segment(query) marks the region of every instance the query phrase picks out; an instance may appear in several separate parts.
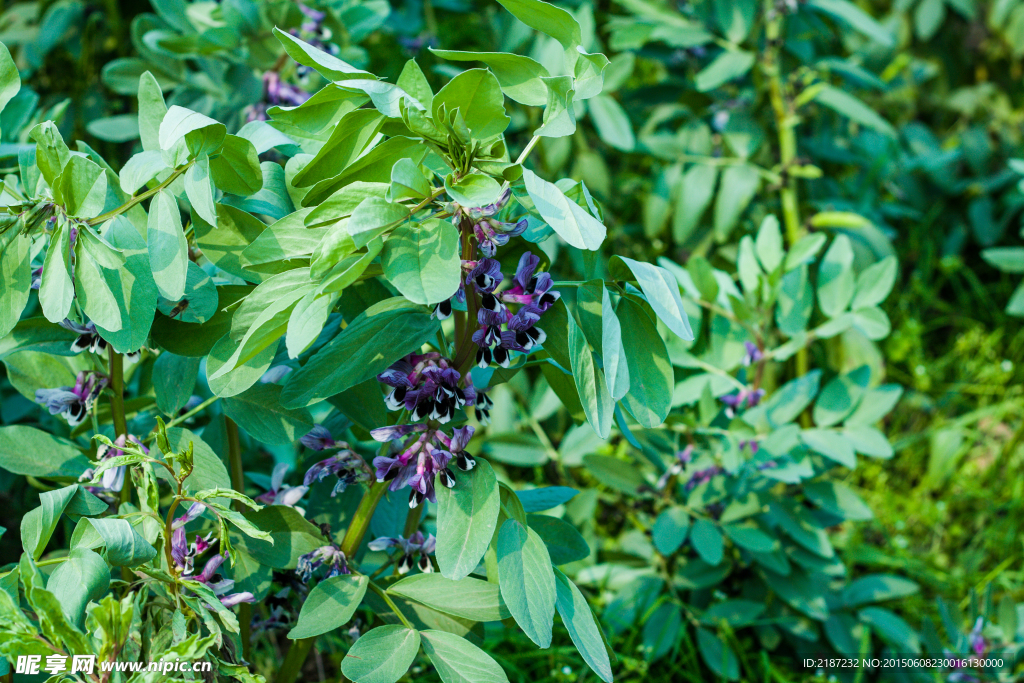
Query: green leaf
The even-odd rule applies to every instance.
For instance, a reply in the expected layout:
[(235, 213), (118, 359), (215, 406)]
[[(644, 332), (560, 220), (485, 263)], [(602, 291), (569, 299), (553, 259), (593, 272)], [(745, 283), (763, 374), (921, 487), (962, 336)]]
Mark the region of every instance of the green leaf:
[(226, 132), (226, 127), (212, 118), (177, 105), (172, 105), (166, 112), (160, 125), (158, 141), (161, 150), (169, 150), (180, 140), (184, 138), (193, 156), (212, 152), (223, 142)]
[(353, 644), (342, 661), (341, 668), (344, 675), (354, 683), (394, 683), (408, 672), (418, 653), (421, 640), (417, 631), (398, 625), (387, 625), (375, 628), (364, 634)]
[(985, 249), (981, 252), (982, 258), (991, 265), (1001, 271), (1009, 273), (1024, 273), (1024, 247), (1001, 247)]
[(883, 46), (888, 47), (894, 45), (894, 39), (892, 34), (867, 13), (855, 4), (846, 0), (808, 0), (808, 6), (814, 9), (837, 18), (847, 25)]
[(227, 135), (222, 146), (217, 154), (210, 157), (210, 174), (216, 187), (227, 193), (243, 196), (253, 195), (263, 187), (263, 176), (256, 149), (250, 141), (234, 135)]
[(706, 92), (714, 89), (730, 81), (744, 76), (751, 68), (755, 61), (755, 54), (738, 50), (726, 50), (695, 76), (694, 81), (697, 91)]
[(14, 96), (19, 92), (21, 85), (20, 75), (17, 67), (6, 46), (0, 43), (0, 111), (2, 111)]
[(429, 219), (421, 223), (404, 225), (394, 230), (387, 240), (381, 253), (381, 263), (386, 278), (411, 302), (421, 304), (434, 304), (449, 299), (458, 290), (461, 274), (461, 267), (458, 231), (447, 221)]
[(679, 284), (675, 277), (664, 268), (650, 264), (640, 262), (621, 256), (613, 256), (609, 262), (609, 270), (617, 280), (636, 281), (658, 318), (674, 333), (685, 340), (692, 341), (694, 337), (679, 292)]
[(296, 305), (289, 318), (286, 335), (286, 341), (289, 357), (296, 358), (314, 343), (322, 331), (337, 301), (339, 295), (335, 293), (319, 295), (314, 290), (306, 294)]
[(4, 290), (0, 295), (0, 338), (5, 337), (16, 327), (28, 302), (32, 279), (31, 254), (31, 239), (25, 236), (19, 235), (0, 254), (0, 279), (4, 284)]
[(443, 683), (508, 683), (508, 679), (501, 667), (486, 653), (459, 635), (435, 630), (421, 631), (423, 649), (430, 659)]
[(756, 168), (746, 165), (730, 165), (722, 173), (721, 184), (715, 201), (714, 224), (716, 237), (720, 242), (724, 242), (732, 232), (741, 216), (757, 192), (760, 185), (760, 176)]
[(425, 573), (406, 577), (389, 587), (387, 592), (426, 606), (443, 613), (479, 622), (499, 621), (509, 617), (510, 613), (502, 599), (497, 585), (483, 580), (467, 577), (454, 581), (433, 573)]
[(68, 621), (80, 627), (84, 624), (86, 607), (90, 601), (97, 600), (108, 591), (110, 579), (110, 572), (108, 566), (99, 555), (87, 549), (72, 549), (68, 555), (68, 559), (60, 564), (48, 578), (46, 588), (58, 601), (64, 614)]
[(160, 172), (168, 168), (159, 149), (141, 152), (131, 157), (122, 168), (119, 175), (121, 190), (127, 194), (132, 195), (138, 190), (157, 177)]
[(547, 548), (552, 565), (562, 565), (585, 559), (592, 553), (589, 546), (574, 526), (563, 520), (552, 516), (531, 514), (527, 516), (527, 522), (529, 526), (542, 540)]
[(22, 548), (35, 560), (40, 557), (52, 535), (61, 516), (65, 513), (81, 515), (95, 515), (106, 511), (108, 505), (75, 483), (63, 488), (40, 493), (40, 506), (31, 510), (22, 518), (21, 527)]
[(652, 529), (652, 534), (655, 547), (663, 555), (668, 556), (676, 552), (685, 541), (690, 527), (690, 517), (682, 507), (675, 506), (663, 510), (656, 519)]
[(674, 386), (674, 374), (665, 342), (658, 333), (656, 325), (641, 305), (629, 297), (622, 297), (617, 311), (622, 329), (622, 340), (629, 371), (629, 391), (622, 400), (623, 405), (643, 427), (654, 428), (662, 424), (671, 410)]
[(894, 600), (916, 594), (920, 590), (918, 584), (906, 578), (887, 574), (874, 574), (857, 579), (849, 584), (843, 591), (842, 596), (843, 602), (846, 606), (851, 608), (875, 602)]
[(633, 464), (612, 456), (593, 454), (588, 454), (583, 457), (584, 464), (593, 476), (605, 485), (629, 495), (637, 495), (639, 489), (648, 485), (641, 471)]
[(157, 406), (165, 415), (174, 415), (187, 403), (188, 399), (192, 396), (198, 374), (201, 359), (179, 356), (169, 352), (163, 352), (156, 360), (153, 372), (153, 381)]
[(258, 383), (249, 389), (234, 396), (224, 399), (223, 406), (225, 414), (230, 417), (251, 436), (262, 443), (273, 445), (286, 445), (295, 443), (313, 427), (313, 420), (306, 408), (284, 408), (281, 403), (282, 387), (276, 384)]
[(569, 317), (569, 351), (573, 377), (582, 406), (588, 420), (600, 438), (607, 439), (610, 432), (613, 417), (614, 403), (610, 394), (604, 374), (595, 364), (592, 353), (582, 330), (572, 317)]
[(292, 183), (297, 187), (307, 187), (323, 179), (338, 175), (356, 159), (374, 141), (385, 121), (384, 117), (377, 111), (370, 109), (357, 109), (344, 115), (334, 129), (328, 139), (316, 154), (293, 178)]
[(212, 226), (217, 227), (217, 211), (214, 198), (214, 187), (210, 172), (210, 163), (207, 156), (196, 160), (186, 172), (183, 179), (184, 188), (189, 201), (194, 211)]
[(757, 406), (743, 413), (743, 420), (754, 427), (776, 428), (796, 419), (817, 395), (820, 383), (821, 370), (813, 370), (808, 374), (791, 381), (786, 384)]
[(96, 533), (93, 542), (84, 545), (80, 542), (76, 543), (74, 538), (80, 535), (77, 527), (72, 542), (72, 548), (82, 548), (93, 549), (105, 546), (108, 563), (117, 566), (134, 567), (149, 561), (156, 557), (157, 551), (126, 519), (107, 518), (101, 519), (84, 518), (79, 524), (82, 529), (91, 528)]
[(216, 227), (205, 220), (197, 213), (193, 214), (193, 227), (197, 242), (205, 257), (221, 269), (244, 280), (252, 282), (259, 282), (264, 278), (245, 269), (241, 257), (244, 250), (257, 239), (268, 226), (243, 210), (223, 204), (216, 204), (217, 220)]
[(445, 178), (445, 186), (446, 190), (453, 200), (463, 206), (470, 207), (484, 207), (497, 201), (502, 191), (501, 185), (491, 177), (481, 173), (471, 172), (464, 175), (457, 180), (453, 180), (453, 174)]
[(486, 552), (497, 525), (500, 502), (498, 487), (494, 471), (486, 460), (478, 458), (476, 468), (459, 476), (455, 487), (451, 489), (443, 487), (437, 489), (437, 542), (435, 555), (442, 575), (455, 581), (464, 578), (474, 571)]
[(369, 197), (361, 202), (353, 211), (351, 216), (346, 224), (345, 229), (352, 239), (357, 249), (365, 246), (373, 240), (406, 221), (410, 218), (409, 209), (403, 205), (387, 201), (378, 197)]
[(611, 146), (622, 151), (628, 152), (633, 150), (636, 144), (635, 137), (627, 114), (618, 102), (609, 96), (605, 95), (598, 95), (589, 100), (589, 112), (594, 122), (595, 127), (602, 140)]
[(363, 78), (370, 79), (376, 79), (372, 74), (354, 67), (340, 59), (297, 38), (288, 33), (275, 27), (274, 34), (283, 45), (289, 56), (301, 65), (312, 68), (329, 81)]
[(856, 285), (852, 268), (854, 256), (849, 238), (844, 235), (838, 235), (824, 256), (819, 267), (817, 286), (817, 293), (820, 307), (826, 315), (833, 318), (846, 311), (854, 295)]
[(296, 625), (288, 632), (288, 638), (292, 640), (314, 637), (334, 630), (349, 622), (365, 595), (369, 582), (367, 576), (357, 575), (340, 575), (320, 581), (304, 600)]
[(303, 367), (289, 375), (282, 396), (284, 407), (306, 406), (338, 393), (377, 375), (403, 356), (420, 348), (425, 341), (432, 338), (439, 325), (439, 321), (431, 319), (429, 310), (414, 304), (402, 297), (394, 297), (371, 306), (358, 316), (340, 333), (313, 355)]
[(533, 134), (539, 137), (559, 138), (573, 134), (576, 129), (576, 117), (573, 102), (575, 94), (573, 78), (567, 76), (541, 77), (543, 84), (547, 90), (547, 99), (541, 125)]
[(589, 667), (606, 683), (611, 683), (613, 679), (610, 660), (603, 635), (586, 599), (577, 587), (557, 569), (555, 569), (556, 589), (556, 604), (557, 610), (574, 644)]
[(182, 228), (180, 213), (174, 196), (168, 190), (160, 190), (153, 199), (150, 207), (148, 223), (148, 245), (151, 267), (160, 295), (168, 299), (176, 301), (180, 300), (184, 294), (189, 260), (187, 239)]
[(700, 164), (693, 164), (683, 175), (673, 218), (673, 236), (677, 243), (682, 243), (689, 238), (696, 228), (713, 197), (718, 176), (718, 170), (715, 166)]
[(163, 119), (168, 111), (164, 101), (160, 84), (150, 71), (146, 71), (140, 76), (138, 84), (139, 121), (139, 129), (143, 150), (157, 152), (161, 150), (159, 134)]
[(71, 250), (69, 236), (70, 226), (64, 221), (58, 221), (58, 227), (51, 237), (50, 242), (44, 262), (39, 293), (39, 299), (44, 316), (51, 322), (58, 323), (64, 320), (69, 314), (75, 293), (68, 267), (68, 261)]
[(516, 491), (516, 495), (520, 500), (525, 512), (530, 513), (544, 511), (566, 503), (578, 494), (577, 490), (562, 486), (552, 486), (535, 489)]
[(115, 332), (122, 329), (121, 308), (107, 278), (107, 270), (95, 257), (100, 255), (107, 256), (113, 251), (89, 230), (83, 227), (79, 232), (75, 247), (76, 257), (74, 272), (74, 281), (77, 300), (85, 314), (99, 327)]
[(710, 565), (715, 566), (723, 560), (723, 540), (721, 532), (715, 524), (705, 519), (699, 519), (694, 523), (690, 532), (690, 541), (701, 558)]
[(516, 102), (529, 106), (544, 106), (547, 101), (547, 89), (541, 79), (550, 75), (546, 68), (529, 57), (508, 53), (472, 52), (430, 49), (432, 53), (443, 59), (462, 62), (469, 61), (479, 61), (485, 64), (495, 76), (504, 94)]
[(892, 125), (862, 101), (846, 92), (828, 84), (819, 84), (820, 89), (815, 97), (816, 101), (851, 119), (855, 122), (873, 129), (887, 136), (895, 138), (897, 134)]
[(717, 635), (703, 628), (697, 628), (697, 634), (698, 648), (705, 663), (717, 676), (732, 681), (739, 680), (739, 662), (731, 647)]
[(868, 520), (873, 518), (873, 513), (863, 500), (848, 486), (841, 482), (822, 481), (805, 484), (804, 491), (806, 498), (831, 514), (850, 520)]
[(606, 227), (590, 213), (568, 198), (555, 184), (545, 181), (528, 169), (524, 169), (523, 173), (526, 189), (538, 212), (551, 228), (568, 243), (576, 248), (594, 251), (600, 248), (606, 234)]
[(107, 192), (107, 177), (103, 169), (89, 158), (75, 155), (69, 159), (57, 180), (54, 189), (55, 200), (64, 205), (68, 215), (86, 218), (96, 216), (104, 206)]
[(409, 159), (401, 159), (392, 167), (390, 187), (386, 198), (390, 201), (396, 202), (407, 198), (420, 199), (425, 198), (431, 194), (431, 183), (417, 165)]
[[(474, 139), (482, 141), (503, 133), (511, 121), (505, 112), (503, 94), (498, 80), (493, 73), (485, 69), (471, 69), (458, 74), (435, 95), (431, 106), (434, 121), (439, 123), (447, 116), (452, 116), (457, 109)], [(445, 112), (443, 117), (440, 113), (442, 106)]]
[(808, 447), (829, 459), (851, 469), (856, 468), (856, 458), (853, 447), (847, 439), (835, 431), (823, 429), (813, 429), (801, 431), (800, 438)]
[(628, 364), (622, 342), (622, 329), (618, 318), (612, 306), (608, 291), (602, 280), (594, 280), (586, 283), (577, 290), (577, 313), (581, 327), (587, 338), (601, 357), (611, 396), (615, 400), (619, 400), (629, 391), (630, 379)]
[(853, 310), (880, 305), (888, 296), (896, 281), (898, 266), (897, 259), (893, 256), (889, 256), (867, 268), (857, 275), (855, 292), (851, 306)]
[(261, 564), (277, 569), (294, 569), (300, 556), (323, 546), (323, 539), (317, 526), (309, 522), (294, 508), (281, 505), (268, 505), (257, 511), (248, 511), (243, 513), (244, 518), (254, 526), (269, 535), (272, 542), (243, 536), (237, 537), (236, 545), (248, 553)]
[(576, 48), (583, 43), (581, 28), (579, 24), (571, 14), (565, 10), (540, 0), (499, 0), (500, 4), (514, 16), (528, 26), (553, 38), (560, 43), (566, 52), (575, 52)]
[(541, 648), (549, 647), (552, 639), (552, 622), (555, 609), (555, 580), (548, 550), (540, 536), (513, 519), (507, 519), (498, 534), (497, 553), (500, 591), (511, 614), (530, 639)]
[(77, 478), (91, 463), (74, 444), (69, 441), (35, 428), (22, 425), (0, 427), (0, 467), (12, 473), (37, 477), (70, 477)]
[[(171, 450), (175, 453), (187, 448), (192, 443), (194, 468), (192, 474), (184, 481), (184, 488), (190, 492), (219, 488), (231, 489), (231, 481), (224, 463), (208, 444), (190, 430), (177, 427), (167, 428), (168, 440)], [(167, 480), (171, 476), (162, 466), (154, 469), (158, 477)]]
[(755, 553), (767, 553), (772, 551), (777, 547), (777, 542), (758, 528), (754, 526), (731, 524), (722, 526), (724, 533), (738, 546)]

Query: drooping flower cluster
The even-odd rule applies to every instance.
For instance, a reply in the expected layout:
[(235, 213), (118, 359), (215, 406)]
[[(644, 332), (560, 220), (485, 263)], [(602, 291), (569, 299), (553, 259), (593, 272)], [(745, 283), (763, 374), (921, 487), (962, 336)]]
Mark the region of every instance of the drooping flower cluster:
[(202, 503), (194, 502), (184, 516), (174, 520), (171, 548), (172, 559), (183, 579), (199, 582), (209, 587), (225, 606), (229, 607), (245, 602), (252, 602), (256, 599), (251, 592), (228, 593), (234, 586), (234, 580), (226, 578), (217, 572), (220, 566), (228, 557), (227, 553), (214, 555), (206, 561), (202, 571), (198, 575), (193, 574), (196, 559), (212, 547), (212, 532), (204, 536), (196, 536), (191, 544), (187, 541), (185, 525), (199, 516), (205, 507)]
[(95, 400), (106, 385), (107, 379), (99, 374), (89, 371), (82, 371), (77, 375), (75, 385), (71, 387), (63, 387), (48, 389), (38, 389), (35, 394), (35, 402), (45, 406), (51, 415), (62, 415), (71, 427), (81, 423), (89, 413)]
[(328, 430), (321, 425), (315, 425), (313, 429), (301, 438), (300, 442), (306, 447), (316, 451), (335, 449), (340, 449), (333, 455), (316, 463), (307, 470), (302, 486), (304, 494), (313, 483), (321, 481), (330, 475), (334, 475), (337, 480), (331, 494), (332, 498), (343, 491), (351, 484), (369, 479), (369, 473), (366, 464), (360, 456), (350, 449), (348, 443), (335, 441)]
[(448, 488), (455, 487), (454, 474), (448, 466), (453, 459), (460, 470), (467, 471), (472, 470), (476, 464), (475, 458), (465, 450), (474, 432), (474, 428), (470, 426), (455, 428), (450, 436), (440, 429), (422, 423), (418, 424), (383, 427), (371, 431), (371, 436), (381, 443), (402, 442), (401, 452), (394, 456), (382, 455), (375, 458), (373, 462), (378, 482), (390, 482), (389, 489), (395, 492), (407, 486), (411, 488), (409, 506), (414, 509), (425, 500), (436, 502), (435, 487), (435, 478), (439, 478), (442, 485)]
[[(464, 262), (463, 267), (468, 270), (465, 281), (474, 287), (480, 295), (480, 303), (477, 313), (478, 330), (473, 334), (472, 340), (477, 345), (476, 364), (483, 369), (493, 362), (502, 367), (510, 367), (512, 351), (528, 354), (535, 346), (543, 344), (546, 338), (545, 332), (537, 326), (543, 314), (552, 307), (561, 295), (552, 289), (552, 279), (548, 272), (535, 272), (541, 259), (527, 251), (521, 256), (511, 287), (503, 291), (497, 291), (504, 279), (498, 260), (487, 258), (474, 262)], [(515, 314), (508, 308), (508, 304), (518, 305)]]
[(272, 472), (270, 489), (254, 499), (258, 502), (269, 505), (281, 505), (296, 508), (302, 515), (305, 511), (296, 505), (310, 488), (306, 485), (294, 487), (284, 484), (284, 478), (291, 467), (286, 463), (278, 463)]
[(397, 563), (397, 570), (399, 574), (407, 574), (415, 564), (422, 572), (427, 573), (433, 572), (434, 568), (429, 558), (434, 552), (436, 545), (436, 538), (431, 534), (425, 536), (421, 531), (417, 531), (407, 539), (402, 536), (394, 537), (381, 537), (376, 539), (368, 544), (369, 549), (375, 551), (382, 551), (392, 547), (397, 547), (401, 549), (401, 556)]
[(307, 582), (317, 570), (324, 566), (329, 568), (324, 578), (329, 578), (343, 574), (350, 574), (345, 555), (337, 544), (329, 543), (301, 556), (298, 560), (296, 572), (303, 582)]
[[(113, 493), (119, 493), (123, 487), (125, 476), (126, 466), (120, 466), (103, 471), (100, 486), (89, 486), (85, 488), (95, 495), (108, 498)], [(97, 450), (97, 460), (101, 461), (122, 456), (126, 453), (117, 446), (124, 447), (126, 440), (131, 442), (145, 453), (149, 452), (148, 448), (134, 435), (126, 436), (122, 434), (114, 440), (114, 448), (104, 444), (100, 444)], [(89, 468), (81, 474), (78, 481), (92, 481), (94, 474), (94, 468)]]
[(508, 203), (511, 197), (511, 190), (506, 188), (502, 194), (494, 203), (481, 207), (462, 207), (457, 205), (453, 214), (452, 221), (454, 225), (459, 226), (463, 218), (469, 218), (473, 224), (473, 231), (478, 243), (479, 250), (487, 257), (494, 257), (498, 247), (506, 245), (511, 237), (519, 236), (525, 232), (528, 226), (528, 220), (524, 218), (516, 222), (506, 222), (498, 221), (495, 217)]

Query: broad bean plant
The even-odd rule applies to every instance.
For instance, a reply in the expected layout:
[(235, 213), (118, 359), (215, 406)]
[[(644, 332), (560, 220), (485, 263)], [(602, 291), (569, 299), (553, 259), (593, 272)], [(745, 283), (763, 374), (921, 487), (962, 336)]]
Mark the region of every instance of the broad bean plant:
[[(676, 278), (662, 267), (615, 256), (607, 278), (557, 282), (550, 273), (553, 256), (572, 248), (591, 274), (601, 267), (602, 211), (582, 182), (550, 182), (529, 170), (529, 155), (540, 139), (573, 134), (576, 104), (599, 95), (608, 59), (581, 48), (580, 26), (569, 13), (538, 0), (507, 0), (504, 7), (524, 24), (559, 41), (563, 60), (554, 75), (526, 57), (472, 55), (491, 67), (462, 71), (435, 93), (414, 60), (390, 84), (289, 32), (274, 30), (283, 56), (326, 83), (306, 100), (279, 100), (231, 135), (225, 123), (165, 99), (160, 79), (147, 70), (138, 80), (138, 124), (142, 149), (116, 170), (86, 144), (69, 147), (52, 120), (34, 124), (3, 182), (1, 329), (4, 359), (13, 385), (40, 409), (38, 424), (3, 427), (1, 465), (36, 485), (40, 503), (21, 522), (21, 560), (3, 571), (1, 656), (98, 656), (100, 661), (207, 660), (221, 679), (258, 680), (246, 667), (263, 635), (290, 641), (275, 680), (294, 681), (317, 637), (343, 629), (358, 637), (341, 662), (341, 672), (353, 681), (396, 681), (424, 654), (444, 681), (507, 680), (501, 666), (479, 646), (475, 624), (505, 620), (542, 648), (551, 646), (556, 612), (585, 663), (603, 680), (612, 681), (611, 654), (585, 594), (556, 567), (590, 553), (576, 529), (558, 518), (533, 515), (568, 501), (576, 492), (560, 486), (517, 493), (496, 478), (479, 431), (491, 417), (490, 389), (536, 365), (569, 405), (605, 440), (615, 425), (659, 426), (668, 415), (672, 380), (652, 351), (665, 346), (655, 320), (681, 341), (694, 339)], [(542, 120), (513, 160), (505, 97), (543, 108)], [(243, 443), (285, 456), (270, 475), (243, 471)], [(5, 47), (0, 53), (0, 105), (9, 104), (20, 90), (19, 73)], [(166, 46), (188, 41), (168, 36), (151, 42)], [(289, 484), (289, 472), (301, 465), (305, 475)]]

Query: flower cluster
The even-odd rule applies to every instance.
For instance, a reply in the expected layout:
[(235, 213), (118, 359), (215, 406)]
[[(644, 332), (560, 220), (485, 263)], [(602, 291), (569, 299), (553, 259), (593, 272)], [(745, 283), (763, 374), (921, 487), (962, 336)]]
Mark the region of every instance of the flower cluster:
[(378, 428), (370, 432), (375, 440), (384, 443), (404, 441), (399, 454), (392, 456), (380, 455), (373, 460), (378, 482), (390, 482), (389, 490), (396, 491), (407, 486), (411, 488), (409, 506), (414, 509), (425, 500), (436, 502), (435, 489), (435, 477), (439, 478), (442, 485), (451, 489), (455, 484), (454, 473), (447, 467), (453, 459), (460, 470), (471, 471), (476, 465), (475, 458), (465, 449), (475, 430), (472, 426), (456, 427), (450, 436), (440, 429), (422, 423)]
[(337, 480), (331, 494), (332, 498), (343, 491), (351, 484), (369, 479), (369, 473), (365, 463), (360, 456), (350, 449), (348, 443), (335, 441), (328, 430), (321, 425), (315, 425), (313, 429), (301, 438), (300, 442), (306, 447), (316, 451), (335, 449), (340, 449), (333, 455), (316, 463), (308, 469), (305, 475), (302, 488), (304, 494), (313, 483), (321, 481), (330, 475), (335, 476)]
[(324, 578), (329, 578), (343, 574), (350, 574), (345, 555), (337, 544), (329, 543), (299, 557), (297, 565), (296, 572), (303, 582), (307, 582), (317, 570), (323, 567), (330, 567)]
[(506, 245), (511, 238), (522, 234), (528, 228), (528, 220), (524, 218), (516, 222), (506, 222), (498, 221), (495, 217), (508, 203), (511, 197), (511, 190), (506, 188), (502, 194), (494, 203), (479, 208), (455, 206), (452, 219), (454, 225), (459, 226), (464, 217), (473, 222), (473, 231), (478, 243), (479, 250), (487, 257), (494, 257), (498, 247)]
[(47, 407), (50, 414), (63, 416), (72, 427), (81, 423), (89, 413), (95, 400), (106, 385), (107, 379), (99, 374), (89, 371), (82, 371), (77, 375), (75, 385), (71, 387), (63, 387), (37, 390), (35, 394), (35, 402)]
[[(91, 486), (85, 488), (92, 493), (99, 496), (109, 497), (110, 493), (119, 493), (123, 488), (126, 466), (120, 466), (104, 471), (101, 480), (100, 487)], [(127, 436), (122, 434), (115, 439), (113, 448), (105, 444), (100, 444), (97, 450), (97, 460), (101, 461), (122, 456), (126, 453), (117, 446), (124, 447), (126, 441), (130, 441), (145, 453), (149, 452), (148, 448), (134, 435)], [(94, 476), (94, 468), (89, 468), (79, 477), (79, 481), (91, 481)]]
[(296, 106), (303, 104), (311, 96), (308, 92), (295, 85), (283, 82), (276, 71), (266, 71), (262, 78), (264, 89), (264, 95), (263, 100), (253, 105), (249, 110), (246, 118), (247, 122), (268, 120), (267, 109), (275, 105)]
[(254, 602), (255, 596), (248, 591), (229, 594), (234, 585), (234, 580), (225, 578), (217, 572), (220, 566), (228, 557), (227, 553), (214, 555), (206, 561), (202, 571), (197, 575), (193, 574), (195, 560), (212, 547), (212, 532), (204, 536), (196, 536), (189, 545), (184, 525), (199, 516), (205, 507), (202, 503), (195, 502), (183, 517), (175, 519), (173, 524), (175, 528), (172, 536), (171, 555), (176, 567), (184, 579), (199, 582), (209, 587), (225, 606), (229, 607), (245, 602)]
[(423, 573), (431, 573), (434, 568), (429, 558), (434, 552), (436, 544), (435, 536), (428, 534), (425, 538), (422, 532), (417, 531), (407, 539), (402, 536), (394, 537), (381, 537), (376, 539), (368, 544), (369, 549), (375, 551), (382, 551), (392, 547), (400, 547), (402, 552), (397, 564), (397, 572), (404, 575), (409, 572), (415, 564)]
[[(474, 287), (480, 295), (480, 305), (477, 311), (478, 328), (471, 338), (477, 346), (476, 365), (486, 369), (492, 362), (502, 367), (509, 367), (512, 351), (527, 353), (545, 341), (547, 335), (536, 325), (543, 315), (560, 297), (559, 292), (552, 290), (552, 280), (549, 273), (536, 271), (541, 259), (530, 252), (525, 252), (521, 257), (511, 287), (499, 293), (498, 288), (504, 279), (499, 262), (490, 258), (464, 263), (464, 268), (468, 270), (466, 281)], [(513, 314), (506, 304), (518, 305), (518, 310)]]
[(465, 388), (459, 386), (461, 375), (440, 353), (432, 352), (425, 354), (412, 354), (394, 364), (378, 376), (379, 381), (393, 388), (384, 401), (389, 410), (409, 410), (413, 420), (435, 420), (445, 425), (453, 418), (457, 409), (476, 402), (476, 392), (469, 377), (465, 377)]
[(756, 406), (765, 394), (765, 389), (758, 389), (754, 390), (744, 386), (735, 393), (722, 396), (719, 400), (726, 404), (726, 414), (730, 419), (736, 416), (738, 411)]
[(301, 514), (305, 514), (303, 509), (296, 505), (310, 488), (306, 485), (294, 487), (284, 484), (284, 478), (291, 467), (286, 463), (278, 463), (272, 473), (270, 490), (262, 494), (255, 499), (258, 502), (269, 505), (281, 505), (296, 508)]

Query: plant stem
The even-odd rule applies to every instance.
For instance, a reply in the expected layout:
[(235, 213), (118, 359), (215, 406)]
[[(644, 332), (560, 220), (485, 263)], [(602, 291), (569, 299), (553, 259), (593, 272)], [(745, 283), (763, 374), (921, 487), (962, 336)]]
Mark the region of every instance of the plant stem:
[[(172, 420), (166, 424), (166, 428), (174, 427), (200, 412), (218, 400), (220, 396), (213, 396), (203, 402), (188, 412)], [(147, 437), (144, 442), (147, 444), (157, 437), (155, 432)]]
[[(127, 428), (124, 401), (124, 377), (123, 356), (114, 350), (113, 346), (108, 344), (108, 372), (111, 384), (111, 406), (112, 418), (115, 431), (115, 439), (120, 436), (127, 436)], [(120, 503), (126, 503), (130, 501), (131, 487), (126, 480), (120, 491)]]
[[(782, 17), (772, 0), (765, 0), (766, 23), (765, 27), (766, 47), (764, 53), (763, 67), (769, 81), (769, 95), (777, 126), (782, 181), (779, 191), (787, 243), (790, 248), (801, 238), (803, 231), (800, 218), (796, 180), (789, 172), (789, 168), (796, 162), (797, 146), (795, 131), (797, 119), (785, 97), (780, 65), (780, 50), (782, 42)], [(796, 377), (805, 376), (809, 370), (809, 356), (805, 346), (796, 353)], [(802, 417), (801, 422), (806, 423), (807, 419)]]
[(418, 530), (424, 505), (421, 505), (409, 510), (406, 520), (403, 532), (403, 536), (407, 539), (411, 537)]
[(405, 616), (385, 591), (372, 581), (369, 581), (369, 588), (379, 595), (384, 601), (393, 611), (403, 625), (412, 630), (416, 630), (412, 623)]
[(315, 637), (295, 640), (289, 649), (281, 666), (279, 673), (275, 679), (275, 683), (294, 683), (298, 676), (315, 640)]
[(136, 205), (158, 193), (160, 191), (167, 188), (170, 184), (187, 170), (194, 162), (191, 161), (186, 164), (174, 170), (167, 179), (155, 187), (140, 194), (133, 197), (124, 204), (101, 215), (86, 221), (86, 225), (99, 225), (129, 210)]
[(378, 504), (388, 489), (388, 482), (373, 482), (364, 495), (356, 511), (340, 546), (341, 551), (345, 554), (346, 559), (354, 557), (369, 527), (371, 519)]
[[(236, 491), (244, 495), (244, 474), (238, 427), (233, 420), (225, 415), (226, 432), (232, 488)], [(239, 607), (240, 638), (242, 643), (243, 659), (249, 662), (251, 651), (251, 634), (252, 606), (248, 603), (242, 603)], [(233, 507), (241, 514), (246, 508), (240, 501), (233, 501)]]

